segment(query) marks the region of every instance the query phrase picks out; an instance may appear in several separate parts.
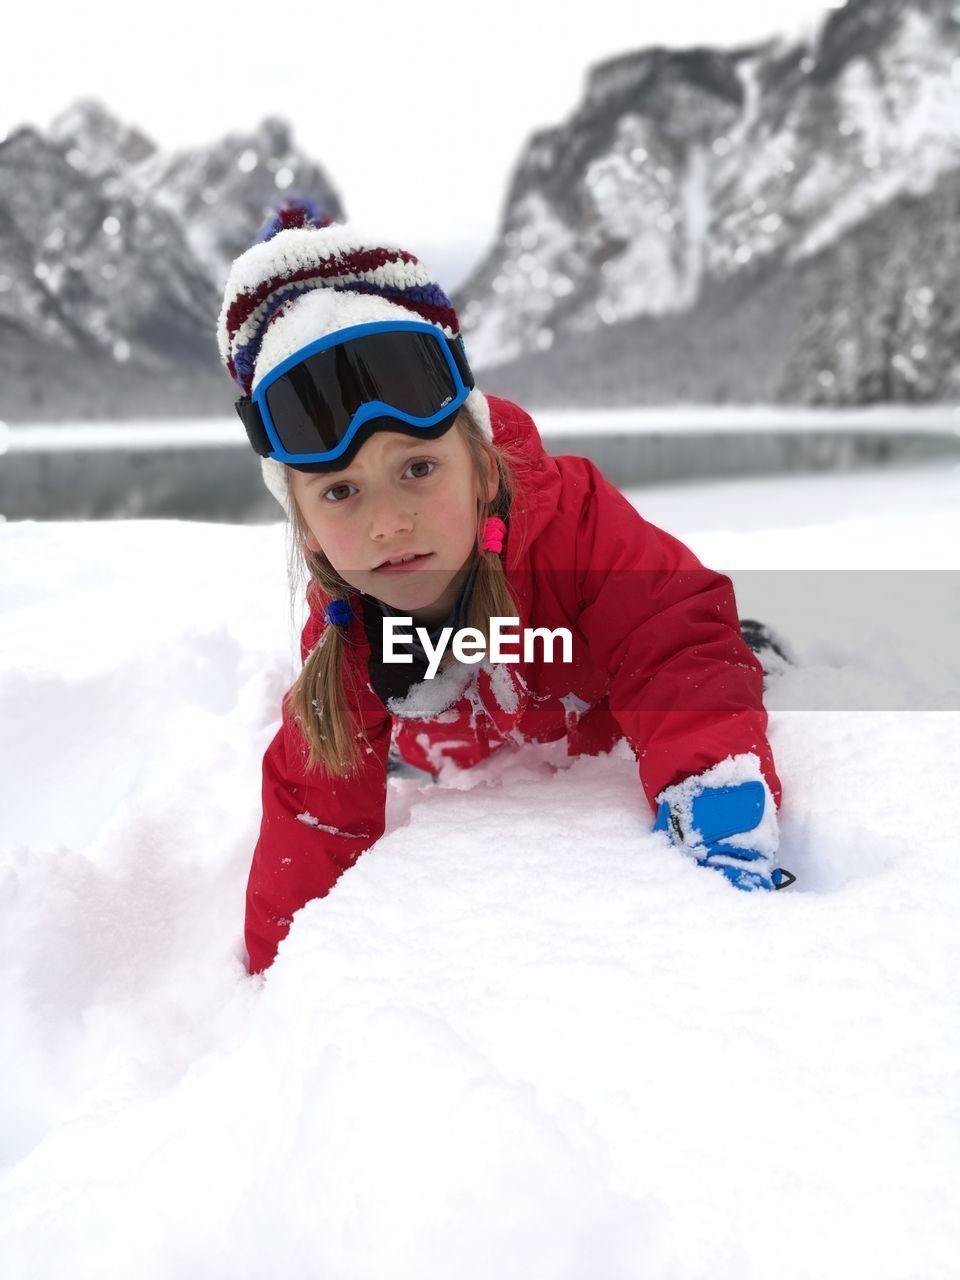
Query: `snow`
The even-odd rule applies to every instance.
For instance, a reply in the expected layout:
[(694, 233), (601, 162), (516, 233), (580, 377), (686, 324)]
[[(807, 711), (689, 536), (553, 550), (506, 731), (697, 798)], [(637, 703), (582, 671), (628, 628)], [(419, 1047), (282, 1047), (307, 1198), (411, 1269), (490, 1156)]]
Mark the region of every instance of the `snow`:
[(836, 108), (857, 146), (839, 163), (819, 156), (795, 189), (797, 210), (806, 206), (815, 215), (788, 255), (791, 260), (801, 259), (838, 240), (844, 232), (905, 192), (922, 195), (930, 191), (941, 176), (956, 167), (958, 156), (957, 124), (960, 96), (952, 75), (953, 43), (944, 40), (935, 23), (914, 7), (904, 7), (896, 38), (874, 58), (853, 58), (838, 76)]
[(741, 610), (783, 628), (801, 665), (770, 680), (771, 737), (785, 792), (780, 863), (799, 877), (783, 894), (746, 894), (686, 860), (656, 834), (628, 753), (568, 762), (555, 745), (523, 749), (431, 785), (411, 776), (390, 779), (387, 835), (348, 871), (329, 897), (303, 908), (265, 981), (245, 976), (241, 940), (243, 889), (259, 822), (260, 763), (297, 661), (280, 529), (159, 522), (0, 525), (0, 702), (3, 716), (0, 987), (0, 1258), (4, 1280), (288, 1276), (649, 1280), (840, 1277), (939, 1279), (956, 1274), (960, 1022), (957, 993), (960, 700), (957, 667), (960, 469), (940, 466), (878, 475), (717, 484), (632, 493), (639, 509), (735, 577)]
[(162, 448), (218, 448), (232, 445), (248, 448), (249, 442), (238, 419), (234, 417), (145, 421), (133, 423), (95, 422), (76, 422), (13, 426), (0, 422), (0, 456), (6, 452), (19, 453), (56, 452), (65, 450), (106, 451), (120, 449), (150, 452)]
[(680, 203), (685, 239), (684, 278), (678, 301), (681, 308), (694, 306), (700, 290), (709, 238), (711, 214), (708, 162), (703, 145), (693, 143), (690, 147), (686, 168), (680, 189)]
[(460, 697), (476, 675), (476, 668), (472, 665), (453, 660), (430, 680), (411, 685), (404, 697), (392, 697), (388, 702), (389, 711), (396, 717), (418, 719), (434, 717), (450, 708)]
[(325, 824), (313, 815), (308, 812), (304, 812), (296, 815), (297, 820), (311, 827), (316, 828), (335, 835), (341, 835), (349, 837), (350, 834), (328, 824)]
[[(523, 230), (507, 231), (504, 237), (505, 253), (490, 287), (502, 305), (491, 307), (468, 302), (461, 315), (461, 325), (471, 361), (476, 368), (512, 359), (523, 350), (522, 332), (528, 324), (536, 322), (539, 333), (542, 325), (548, 324), (557, 298), (566, 296), (574, 286), (570, 276), (579, 274), (583, 257), (576, 249), (576, 235), (539, 191), (533, 190), (519, 199), (512, 215), (512, 225)], [(533, 271), (545, 272), (533, 280)]]
[(893, 432), (897, 435), (930, 433), (960, 438), (960, 405), (945, 402), (934, 405), (915, 407), (881, 405), (854, 409), (785, 407), (777, 405), (722, 406), (698, 405), (635, 407), (612, 409), (541, 409), (534, 414), (541, 435), (552, 439), (565, 435), (579, 435), (589, 431), (598, 435), (679, 434), (774, 434), (796, 432)]
[[(673, 405), (615, 408), (529, 409), (543, 436), (643, 434), (757, 433), (768, 434), (815, 431), (923, 433), (960, 437), (960, 404), (945, 402), (929, 405), (878, 405), (861, 408), (799, 407), (772, 405)], [(227, 418), (171, 419), (131, 423), (83, 422), (13, 425), (0, 421), (0, 454), (47, 452), (63, 450), (106, 450), (125, 449), (150, 451), (162, 448), (249, 448), (248, 440), (235, 415)], [(481, 428), (489, 431), (489, 415), (483, 416), (483, 404), (472, 391), (467, 403), (480, 417)]]

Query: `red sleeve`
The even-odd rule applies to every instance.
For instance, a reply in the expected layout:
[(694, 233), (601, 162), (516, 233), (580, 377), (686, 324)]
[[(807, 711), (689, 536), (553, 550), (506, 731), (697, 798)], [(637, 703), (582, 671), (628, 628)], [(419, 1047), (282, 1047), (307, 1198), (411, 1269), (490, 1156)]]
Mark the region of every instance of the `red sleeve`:
[(762, 702), (763, 668), (742, 637), (733, 587), (729, 577), (704, 567), (684, 544), (642, 518), (628, 501), (589, 463), (588, 495), (580, 508), (576, 548), (579, 625), (594, 659), (611, 677), (610, 708), (637, 756), (641, 782), (652, 809), (663, 788), (708, 768), (731, 755), (753, 751), (778, 806), (782, 793), (766, 734), (767, 716)]
[[(251, 974), (260, 972), (273, 962), (280, 941), (287, 935), (293, 913), (312, 899), (325, 896), (342, 873), (383, 834), (386, 790), (386, 763), (390, 742), (390, 716), (363, 725), (370, 747), (361, 746), (361, 762), (357, 773), (347, 778), (336, 778), (317, 770), (305, 772), (307, 746), (297, 723), (284, 711), (281, 727), (265, 753), (263, 763), (262, 822), (247, 885), (245, 936)], [(306, 653), (318, 634), (313, 619), (304, 628), (302, 647)]]

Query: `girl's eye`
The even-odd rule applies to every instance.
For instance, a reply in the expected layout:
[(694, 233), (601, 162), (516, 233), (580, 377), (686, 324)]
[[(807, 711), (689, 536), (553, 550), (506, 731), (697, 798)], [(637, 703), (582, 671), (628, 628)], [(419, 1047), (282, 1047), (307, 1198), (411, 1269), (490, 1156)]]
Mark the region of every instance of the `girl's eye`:
[(350, 496), (350, 491), (355, 490), (355, 487), (347, 482), (342, 482), (332, 486), (323, 492), (323, 499), (332, 502), (339, 502)]
[(430, 474), (436, 463), (430, 460), (421, 459), (413, 461), (409, 464), (404, 474), (413, 472), (413, 478), (422, 478)]

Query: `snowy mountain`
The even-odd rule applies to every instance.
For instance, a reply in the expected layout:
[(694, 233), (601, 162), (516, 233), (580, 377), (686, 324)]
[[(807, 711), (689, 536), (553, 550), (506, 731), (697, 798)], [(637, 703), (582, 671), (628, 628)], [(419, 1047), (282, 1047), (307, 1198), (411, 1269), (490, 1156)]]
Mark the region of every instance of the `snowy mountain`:
[[(806, 32), (735, 50), (649, 48), (618, 56), (591, 69), (582, 102), (566, 123), (533, 135), (514, 173), (496, 241), (455, 297), (472, 359), (486, 389), (537, 406), (750, 402), (867, 403), (879, 400), (945, 400), (960, 397), (960, 233), (960, 5), (954, 0), (852, 0)], [(344, 210), (324, 171), (297, 149), (287, 123), (267, 118), (252, 132), (170, 154), (95, 102), (81, 101), (59, 115), (46, 135), (23, 127), (0, 145), (0, 416), (14, 421), (222, 413), (231, 396), (214, 348), (214, 323), (227, 264), (249, 243), (278, 192), (310, 192), (341, 218)]]
[(251, 134), (231, 134), (207, 147), (198, 147), (167, 154), (158, 151), (133, 172), (141, 187), (180, 219), (195, 255), (211, 269), (220, 295), (232, 260), (248, 247), (270, 202), (289, 189), (310, 193), (338, 219), (344, 216), (342, 205), (324, 170), (296, 148), (289, 124), (277, 118), (266, 118)]
[(267, 119), (250, 135), (231, 135), (205, 148), (166, 154), (140, 131), (122, 123), (96, 102), (80, 101), (55, 119), (47, 135), (21, 127), (0, 144), (0, 358), (0, 416), (14, 418), (219, 411), (229, 408), (230, 388), (219, 365), (213, 332), (227, 265), (253, 239), (271, 199), (295, 182), (329, 203), (334, 216), (341, 216), (340, 204), (322, 170), (297, 152), (285, 123)]
[[(956, 292), (960, 261), (956, 236), (956, 176), (960, 168), (960, 8), (946, 0), (851, 0), (801, 41), (784, 39), (731, 51), (646, 49), (594, 67), (581, 104), (566, 124), (534, 135), (515, 172), (498, 238), (458, 297), (474, 365), (485, 370), (491, 389), (534, 394), (540, 403), (601, 395), (604, 402), (689, 398), (726, 399), (729, 380), (740, 398), (856, 399), (886, 385), (907, 396), (950, 396), (960, 391), (955, 353), (936, 331), (933, 301)], [(889, 331), (872, 344), (902, 358), (892, 372), (846, 354), (838, 363), (828, 340), (841, 322), (851, 241), (873, 249), (865, 278), (845, 305), (870, 307), (859, 323)], [(888, 254), (896, 254), (901, 235), (916, 241), (917, 254), (898, 273), (896, 298), (870, 278)], [(897, 344), (914, 311), (931, 313), (929, 331), (905, 352)], [(810, 336), (823, 357), (811, 361)], [(822, 310), (831, 280), (833, 303)]]

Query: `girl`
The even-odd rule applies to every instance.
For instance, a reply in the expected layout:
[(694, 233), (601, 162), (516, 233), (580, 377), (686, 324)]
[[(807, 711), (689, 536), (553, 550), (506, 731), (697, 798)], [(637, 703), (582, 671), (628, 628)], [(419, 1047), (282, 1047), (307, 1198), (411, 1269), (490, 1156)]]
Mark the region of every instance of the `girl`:
[[(622, 736), (631, 745), (658, 828), (701, 865), (718, 869), (739, 889), (777, 889), (793, 878), (775, 866), (781, 791), (766, 735), (761, 666), (741, 635), (731, 581), (704, 567), (682, 543), (645, 521), (586, 458), (548, 456), (526, 411), (475, 387), (452, 304), (415, 256), (322, 218), (308, 201), (284, 206), (231, 268), (218, 325), (220, 356), (244, 394), (236, 405), (271, 491), (285, 509), (310, 578), (300, 674), (283, 702), (282, 725), (264, 757), (262, 826), (249, 875), (245, 933), (251, 973), (269, 967), (298, 907), (321, 895), (383, 834), (389, 752), (435, 775), (447, 761), (466, 768), (510, 744), (565, 739), (571, 755), (608, 751)], [(485, 657), (494, 619), (513, 619), (515, 662)], [(417, 630), (403, 646), (390, 640)]]

